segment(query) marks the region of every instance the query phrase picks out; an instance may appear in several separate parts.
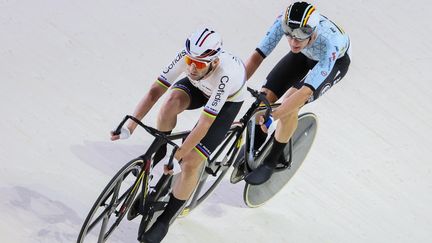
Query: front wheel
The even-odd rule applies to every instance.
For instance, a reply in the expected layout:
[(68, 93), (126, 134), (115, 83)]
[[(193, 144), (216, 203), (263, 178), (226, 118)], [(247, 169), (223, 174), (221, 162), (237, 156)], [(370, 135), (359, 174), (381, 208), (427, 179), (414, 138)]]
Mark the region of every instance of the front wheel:
[[(292, 137), (293, 147), (291, 164), (289, 168), (275, 172), (269, 180), (260, 185), (254, 185), (246, 184), (245, 186), (243, 195), (245, 204), (250, 207), (259, 207), (269, 200), (286, 185), (300, 167), (307, 155), (313, 143), (317, 130), (317, 118), (315, 114), (311, 113), (305, 113), (301, 115), (300, 114), (297, 128)], [(268, 148), (255, 159), (257, 161), (263, 161), (265, 157), (269, 154), (270, 149)], [(290, 151), (290, 146), (286, 146), (284, 150), (284, 155), (287, 161), (289, 158)]]
[[(103, 190), (93, 205), (82, 226), (76, 243), (91, 242), (105, 242), (119, 224), (129, 209), (138, 191), (141, 184), (142, 178), (137, 179), (135, 175), (140, 174), (144, 164), (143, 159), (135, 159), (126, 164), (123, 168), (120, 169)], [(143, 173), (144, 177), (148, 176), (144, 173)]]

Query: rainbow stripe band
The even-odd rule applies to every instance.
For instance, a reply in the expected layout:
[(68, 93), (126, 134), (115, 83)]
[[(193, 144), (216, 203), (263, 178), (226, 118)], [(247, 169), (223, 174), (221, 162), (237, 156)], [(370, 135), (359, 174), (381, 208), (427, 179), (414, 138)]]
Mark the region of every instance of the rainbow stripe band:
[(194, 148), (194, 149), (199, 155), (205, 159), (206, 159), (210, 156), (210, 152), (206, 149), (200, 144), (197, 144)]
[(188, 87), (184, 85), (177, 83), (173, 86), (173, 90), (177, 90), (181, 91), (185, 93), (189, 96), (190, 99), (192, 99), (191, 93)]
[(156, 81), (158, 84), (167, 89), (172, 85), (167, 81), (159, 77)]
[(185, 93), (190, 97), (190, 93), (189, 95), (188, 91), (178, 87), (176, 87), (171, 90), (175, 91), (173, 90), (181, 91)]
[(204, 108), (203, 112), (206, 116), (214, 119), (219, 114), (206, 108)]

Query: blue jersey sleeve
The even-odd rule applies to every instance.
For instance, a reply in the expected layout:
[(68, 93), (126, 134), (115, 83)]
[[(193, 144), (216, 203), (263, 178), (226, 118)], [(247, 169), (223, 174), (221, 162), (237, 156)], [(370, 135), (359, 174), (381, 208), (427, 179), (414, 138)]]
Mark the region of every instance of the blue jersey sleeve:
[(342, 57), (346, 52), (349, 46), (349, 39), (346, 33), (342, 29), (326, 18), (322, 17), (317, 30), (318, 36), (312, 45), (308, 46), (302, 50), (302, 53), (309, 58), (318, 62), (312, 69), (306, 77), (305, 82), (309, 87), (316, 89), (322, 84), (329, 75), (333, 68), (338, 58)]
[(279, 42), (284, 34), (282, 30), (281, 23), (281, 16), (278, 16), (278, 17), (259, 44), (257, 48), (257, 49), (263, 57), (264, 58), (268, 56), (272, 52)]
[(327, 48), (316, 65), (313, 67), (307, 76), (305, 80), (305, 84), (307, 84), (315, 89), (317, 89), (324, 81), (328, 76), (332, 70), (336, 62), (338, 53), (335, 49), (331, 48)]

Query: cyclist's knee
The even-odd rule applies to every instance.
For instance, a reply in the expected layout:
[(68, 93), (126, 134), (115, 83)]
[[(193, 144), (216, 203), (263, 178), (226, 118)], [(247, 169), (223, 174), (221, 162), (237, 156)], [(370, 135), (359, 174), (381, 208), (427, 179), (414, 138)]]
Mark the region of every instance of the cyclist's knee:
[(189, 173), (188, 172), (192, 173), (195, 172), (200, 169), (201, 166), (204, 161), (203, 157), (196, 152), (197, 151), (192, 150), (190, 153), (183, 157), (181, 167), (183, 172)]
[(267, 88), (263, 87), (262, 86), (261, 91), (266, 93), (266, 97), (270, 104), (275, 103), (278, 99), (277, 95), (274, 92)]
[(189, 96), (183, 91), (178, 90), (174, 90), (169, 96), (164, 105), (163, 108), (166, 111), (170, 110), (173, 111), (182, 111), (186, 109), (189, 104), (190, 100)]
[(280, 118), (280, 120), (282, 123), (283, 124), (287, 124), (292, 123), (292, 122), (297, 120), (298, 118), (299, 109), (297, 109), (292, 112)]

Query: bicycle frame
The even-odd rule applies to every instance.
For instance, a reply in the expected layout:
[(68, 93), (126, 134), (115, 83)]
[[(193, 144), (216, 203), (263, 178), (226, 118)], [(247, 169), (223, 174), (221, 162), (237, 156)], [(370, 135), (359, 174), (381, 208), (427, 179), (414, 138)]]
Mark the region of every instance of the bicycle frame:
[[(209, 175), (216, 177), (220, 169), (225, 166), (229, 168), (237, 157), (243, 138), (243, 134), (246, 128), (249, 121), (254, 115), (257, 109), (260, 108), (260, 103), (265, 103), (261, 110), (265, 110), (265, 120), (270, 116), (271, 106), (266, 99), (264, 94), (248, 88), (248, 91), (257, 99), (249, 108), (241, 119), (231, 127), (226, 136), (225, 141), (211, 157), (208, 161), (208, 163), (205, 168), (205, 172)], [(204, 195), (200, 196), (200, 193), (206, 181), (205, 177), (203, 181), (201, 177), (199, 183), (192, 197), (189, 201), (186, 213), (194, 208), (203, 200), (207, 197), (210, 192), (206, 192)], [(225, 150), (230, 143), (232, 143), (225, 155), (223, 160), (221, 162), (215, 161)]]
[[(118, 126), (114, 133), (114, 134), (118, 135), (123, 125), (130, 119), (137, 123), (141, 127), (143, 128), (155, 138), (146, 152), (142, 155), (135, 159), (143, 161), (143, 166), (134, 183), (131, 190), (127, 193), (127, 197), (124, 202), (121, 208), (120, 213), (124, 213), (124, 209), (128, 208), (131, 202), (136, 194), (136, 189), (137, 191), (142, 183), (143, 193), (138, 195), (143, 195), (142, 201), (147, 205), (147, 213), (152, 214), (158, 209), (154, 207), (153, 202), (148, 202), (147, 197), (149, 194), (149, 179), (144, 180), (145, 177), (150, 178), (152, 175), (151, 170), (159, 161), (154, 162), (151, 157), (161, 146), (167, 143), (173, 146), (173, 149), (171, 153), (167, 166), (170, 171), (173, 167), (173, 161), (174, 155), (179, 146), (172, 141), (185, 138), (191, 131), (186, 131), (173, 134), (167, 135), (151, 127), (145, 125), (139, 120), (133, 116), (127, 115)], [(164, 173), (159, 180), (162, 184), (164, 187), (169, 181), (172, 176), (171, 174), (165, 175)], [(161, 192), (156, 192), (153, 198), (158, 198)], [(142, 205), (143, 207), (146, 205)]]
[[(105, 242), (127, 213), (130, 221), (140, 213), (143, 215), (141, 222), (139, 231), (145, 230), (152, 220), (156, 212), (163, 210), (167, 202), (166, 196), (170, 189), (171, 183), (173, 176), (163, 174), (154, 186), (150, 185), (150, 181), (153, 177), (153, 169), (158, 162), (152, 159), (153, 154), (164, 144), (170, 144), (173, 148), (167, 166), (170, 171), (173, 167), (173, 160), (175, 152), (180, 147), (173, 141), (186, 137), (191, 131), (181, 132), (169, 135), (163, 133), (154, 128), (145, 125), (135, 117), (127, 115), (120, 123), (112, 135), (118, 135), (126, 122), (130, 119), (155, 137), (146, 152), (124, 165), (108, 183), (94, 203), (81, 228), (78, 238), (78, 242), (82, 243), (84, 239), (98, 224), (102, 222), (101, 228), (98, 235), (98, 242)], [(256, 100), (241, 119), (239, 123), (235, 124), (228, 132), (222, 145), (208, 161), (208, 166), (203, 168), (207, 172), (202, 174), (206, 176), (211, 175), (216, 175), (223, 166), (229, 166), (223, 169), (221, 176), (217, 177), (219, 182), (238, 155), (246, 125), (253, 116), (260, 103), (265, 103), (267, 108), (265, 117), (269, 116), (271, 109), (263, 93), (248, 88), (248, 90), (256, 99)], [(190, 203), (191, 208), (195, 207), (199, 201), (205, 200), (205, 197), (197, 198), (198, 193), (195, 193)], [(229, 148), (222, 162), (216, 161), (216, 158), (223, 154), (225, 148)], [(110, 224), (110, 218), (113, 214), (117, 218)], [(128, 178), (129, 182), (126, 182), (127, 187), (123, 187), (123, 182)], [(134, 204), (135, 213), (129, 210)], [(196, 187), (196, 192), (201, 189), (201, 184)], [(142, 193), (137, 194), (142, 184)], [(212, 189), (218, 184), (212, 184)], [(212, 191), (207, 191), (205, 195), (207, 195)], [(135, 208), (136, 204), (140, 208)], [(98, 212), (101, 208), (102, 212)]]
[[(258, 155), (254, 155), (254, 150), (253, 152), (254, 144), (254, 140), (255, 128), (256, 122), (252, 118), (251, 123), (248, 124), (248, 129), (250, 130), (247, 134), (252, 137), (248, 137), (246, 140), (246, 159), (247, 163), (245, 164), (249, 165), (253, 163), (254, 157), (258, 157), (268, 148), (267, 144), (263, 146), (263, 147)], [(279, 165), (275, 168), (277, 172), (278, 171), (283, 170), (290, 167), (292, 160), (293, 143), (292, 138), (288, 141), (289, 151), (289, 160), (282, 164), (277, 164)], [(256, 113), (262, 112), (267, 109), (266, 108), (266, 107), (261, 106), (256, 109)], [(282, 104), (278, 103), (277, 103), (270, 105), (272, 110), (280, 106)], [(271, 138), (275, 135), (273, 134), (272, 133)], [(251, 170), (254, 168), (248, 168)]]
[[(227, 134), (228, 138), (215, 154), (208, 161), (208, 166), (205, 167), (205, 172), (210, 175), (216, 176), (216, 175), (222, 166), (231, 166), (237, 155), (242, 142), (243, 134), (249, 121), (254, 115), (257, 110), (261, 111), (265, 111), (265, 119), (269, 118), (272, 107), (267, 100), (264, 93), (254, 90), (248, 87), (247, 89), (256, 99), (241, 119), (231, 128)], [(169, 170), (173, 168), (173, 157), (179, 146), (172, 141), (186, 137), (191, 131), (182, 132), (170, 135), (167, 135), (151, 127), (145, 125), (135, 117), (127, 115), (118, 126), (114, 133), (115, 134), (119, 134), (122, 127), (128, 119), (132, 120), (152, 135), (156, 137), (144, 155), (139, 156), (144, 162), (144, 167), (138, 175), (131, 193), (128, 195), (135, 195), (133, 192), (138, 189), (141, 182), (144, 190), (142, 201), (146, 202), (149, 187), (148, 184), (148, 180), (143, 180), (144, 177), (150, 175), (150, 169), (158, 163), (152, 165), (151, 157), (165, 142), (173, 146), (174, 146), (168, 165)], [(189, 201), (189, 209), (193, 209), (198, 203), (198, 195), (203, 185), (198, 184), (194, 192), (192, 197)], [(218, 158), (232, 140), (234, 137), (234, 142), (229, 149), (225, 156), (224, 160), (219, 164), (214, 160)], [(146, 216), (152, 217), (153, 213), (159, 209), (159, 207), (153, 207), (153, 202), (150, 201), (146, 212), (152, 214)], [(172, 175), (164, 175), (158, 180), (162, 182), (162, 188), (169, 182)], [(161, 191), (155, 193), (154, 199), (160, 196)], [(163, 209), (165, 205), (160, 205), (160, 208)], [(124, 203), (129, 202), (127, 198)], [(211, 169), (216, 167), (216, 170)], [(259, 105), (264, 104), (264, 106)]]

